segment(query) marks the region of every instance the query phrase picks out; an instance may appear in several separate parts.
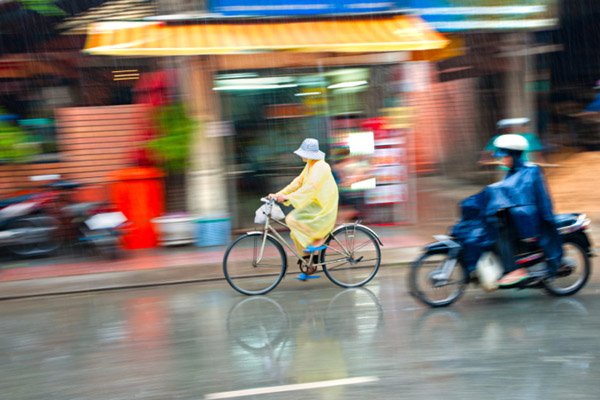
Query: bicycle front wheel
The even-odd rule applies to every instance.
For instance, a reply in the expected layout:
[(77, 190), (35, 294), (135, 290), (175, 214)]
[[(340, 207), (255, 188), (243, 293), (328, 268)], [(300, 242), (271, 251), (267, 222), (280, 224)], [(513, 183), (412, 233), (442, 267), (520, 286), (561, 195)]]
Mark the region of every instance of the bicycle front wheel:
[(323, 271), (331, 281), (340, 286), (348, 288), (362, 286), (371, 280), (375, 275), (380, 267), (381, 257), (379, 245), (377, 239), (365, 228), (358, 226), (342, 226), (332, 232), (326, 242), (327, 248), (321, 252), (321, 263), (323, 263)]
[(274, 239), (261, 233), (252, 233), (243, 235), (232, 243), (226, 251), (223, 262), (223, 269), (226, 280), (234, 289), (243, 294), (250, 295), (258, 295), (267, 293), (278, 285), (284, 276), (286, 268), (286, 258), (284, 250), (280, 244)]

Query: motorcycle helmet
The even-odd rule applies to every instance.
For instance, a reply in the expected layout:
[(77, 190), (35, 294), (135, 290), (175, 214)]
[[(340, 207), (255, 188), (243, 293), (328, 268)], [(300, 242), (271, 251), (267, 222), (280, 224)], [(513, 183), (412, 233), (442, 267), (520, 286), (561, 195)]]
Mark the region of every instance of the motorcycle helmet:
[(498, 136), (493, 143), (496, 149), (493, 155), (496, 157), (501, 157), (515, 155), (519, 156), (528, 149), (529, 145), (527, 140), (522, 136), (518, 134), (506, 134)]

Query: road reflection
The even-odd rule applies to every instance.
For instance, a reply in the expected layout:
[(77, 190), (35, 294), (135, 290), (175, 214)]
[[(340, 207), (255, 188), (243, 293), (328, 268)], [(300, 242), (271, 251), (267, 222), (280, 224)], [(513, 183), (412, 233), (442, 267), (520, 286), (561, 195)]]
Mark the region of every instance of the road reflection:
[[(570, 389), (564, 386), (565, 379), (571, 382), (571, 389), (580, 385), (587, 387), (591, 378), (600, 374), (600, 364), (597, 359), (600, 349), (600, 345), (597, 340), (590, 340), (590, 312), (586, 302), (575, 298), (563, 298), (551, 300), (546, 297), (515, 301), (504, 301), (493, 306), (465, 309), (451, 308), (425, 310), (416, 320), (411, 333), (411, 343), (414, 357), (420, 359), (419, 364), (423, 370), (444, 371), (452, 375), (453, 385), (496, 384), (507, 376), (511, 376), (511, 384), (506, 386), (502, 398), (561, 398), (568, 395)], [(436, 384), (430, 384), (427, 388), (428, 394), (436, 395), (441, 388)], [(589, 343), (595, 343), (591, 349)]]
[[(226, 324), (228, 336), (234, 344), (254, 358), (254, 360), (240, 359), (248, 365), (261, 364), (265, 374), (275, 379), (280, 384), (302, 383), (347, 378), (348, 374), (347, 358), (345, 346), (372, 341), (383, 327), (383, 310), (378, 298), (373, 292), (364, 288), (356, 288), (336, 291), (335, 295), (316, 298), (293, 297), (277, 298), (263, 296), (244, 298), (233, 305), (228, 312)], [(323, 398), (340, 398), (345, 390), (342, 386), (318, 391)]]

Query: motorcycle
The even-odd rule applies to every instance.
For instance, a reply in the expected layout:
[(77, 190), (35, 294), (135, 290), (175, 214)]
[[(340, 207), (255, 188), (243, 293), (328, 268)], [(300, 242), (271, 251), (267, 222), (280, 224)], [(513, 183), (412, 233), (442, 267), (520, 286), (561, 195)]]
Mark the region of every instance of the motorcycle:
[(61, 245), (56, 236), (57, 226), (57, 221), (53, 218), (48, 216), (40, 215), (38, 211), (45, 199), (35, 195), (26, 195), (0, 201), (0, 246), (4, 248), (14, 255), (21, 257), (46, 256), (52, 253)]
[(120, 255), (120, 239), (121, 231), (127, 224), (127, 218), (119, 211), (102, 202), (90, 202), (72, 203), (73, 191), (82, 185), (78, 183), (69, 181), (60, 181), (45, 185), (51, 190), (44, 195), (51, 207), (46, 207), (42, 212), (54, 216), (57, 223), (65, 244), (69, 244), (86, 251), (95, 253), (110, 259), (117, 259)]
[[(544, 289), (550, 294), (556, 296), (566, 296), (576, 294), (588, 281), (591, 271), (590, 258), (594, 256), (591, 244), (586, 232), (590, 222), (586, 215), (581, 213), (555, 215), (555, 224), (562, 240), (563, 261), (553, 280), (547, 279), (544, 251), (539, 247), (539, 240), (531, 238), (518, 240), (515, 244), (515, 262), (517, 266), (528, 268), (530, 277), (516, 284), (506, 287), (500, 286), (499, 289), (524, 289), (529, 288)], [(469, 283), (480, 283), (476, 273), (469, 273), (462, 259), (463, 247), (458, 239), (447, 235), (437, 235), (434, 242), (425, 246), (422, 255), (412, 264), (408, 279), (410, 293), (420, 301), (432, 307), (442, 307), (452, 304), (464, 293)]]

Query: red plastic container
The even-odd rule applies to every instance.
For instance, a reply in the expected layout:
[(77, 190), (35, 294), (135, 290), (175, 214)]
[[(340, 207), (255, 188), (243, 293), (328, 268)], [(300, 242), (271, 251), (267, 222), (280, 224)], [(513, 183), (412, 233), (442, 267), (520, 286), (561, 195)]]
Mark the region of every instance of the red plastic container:
[(164, 186), (162, 178), (164, 174), (161, 170), (150, 167), (133, 167), (115, 171), (110, 174), (111, 186), (111, 199), (116, 208), (126, 216), (130, 225), (123, 237), (124, 246), (128, 249), (140, 249), (157, 247), (157, 235), (151, 222), (152, 219), (164, 214)]

